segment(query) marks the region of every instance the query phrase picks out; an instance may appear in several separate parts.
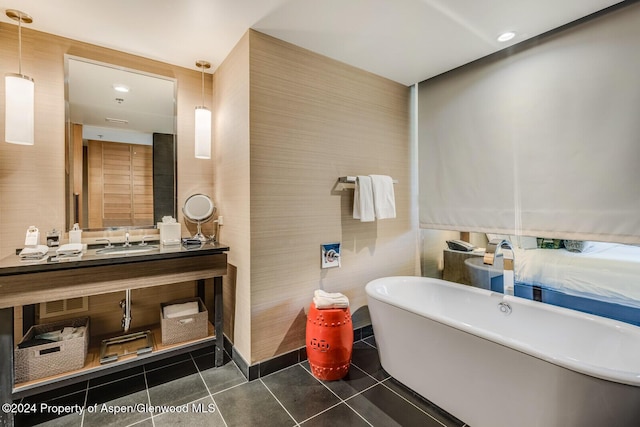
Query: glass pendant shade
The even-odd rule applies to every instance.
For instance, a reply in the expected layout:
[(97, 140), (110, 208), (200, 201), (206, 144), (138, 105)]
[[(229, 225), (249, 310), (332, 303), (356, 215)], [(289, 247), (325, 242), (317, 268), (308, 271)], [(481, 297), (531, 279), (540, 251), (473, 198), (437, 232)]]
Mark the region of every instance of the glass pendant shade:
[(205, 107), (196, 107), (195, 112), (195, 157), (201, 159), (211, 159), (211, 111)]
[(5, 77), (5, 91), (6, 95), (5, 106), (5, 142), (24, 145), (34, 145), (34, 80), (24, 75), (16, 74), (7, 74)]

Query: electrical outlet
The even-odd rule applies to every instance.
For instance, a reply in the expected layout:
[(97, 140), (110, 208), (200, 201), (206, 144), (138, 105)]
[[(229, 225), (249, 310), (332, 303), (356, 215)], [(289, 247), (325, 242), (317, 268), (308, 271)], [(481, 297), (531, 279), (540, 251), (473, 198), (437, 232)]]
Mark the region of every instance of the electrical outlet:
[(341, 248), (341, 243), (330, 243), (326, 244), (321, 244), (321, 266), (324, 270), (324, 268), (341, 267), (341, 256), (340, 252)]

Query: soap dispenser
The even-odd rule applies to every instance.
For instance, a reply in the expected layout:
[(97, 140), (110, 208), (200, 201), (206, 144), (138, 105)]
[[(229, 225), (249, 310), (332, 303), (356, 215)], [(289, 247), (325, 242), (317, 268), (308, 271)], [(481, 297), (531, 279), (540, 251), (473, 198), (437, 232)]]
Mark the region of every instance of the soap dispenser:
[(72, 228), (69, 232), (69, 243), (81, 243), (82, 234), (82, 230), (79, 228), (79, 224), (75, 223)]

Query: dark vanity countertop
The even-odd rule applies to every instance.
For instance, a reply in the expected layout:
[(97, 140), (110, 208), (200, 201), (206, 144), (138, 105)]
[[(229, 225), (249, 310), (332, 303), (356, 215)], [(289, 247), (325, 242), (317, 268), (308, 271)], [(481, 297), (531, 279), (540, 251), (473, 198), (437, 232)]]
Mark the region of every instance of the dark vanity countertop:
[(42, 260), (32, 261), (22, 261), (18, 255), (11, 255), (0, 260), (0, 276), (7, 276), (11, 275), (53, 271), (87, 267), (124, 264), (169, 259), (220, 254), (229, 250), (229, 246), (216, 242), (207, 242), (198, 247), (185, 248), (183, 245), (167, 246), (158, 245), (157, 249), (142, 253), (122, 254), (96, 254), (97, 249), (88, 249), (82, 256), (56, 261), (51, 261), (55, 256), (55, 249), (50, 249), (48, 256)]

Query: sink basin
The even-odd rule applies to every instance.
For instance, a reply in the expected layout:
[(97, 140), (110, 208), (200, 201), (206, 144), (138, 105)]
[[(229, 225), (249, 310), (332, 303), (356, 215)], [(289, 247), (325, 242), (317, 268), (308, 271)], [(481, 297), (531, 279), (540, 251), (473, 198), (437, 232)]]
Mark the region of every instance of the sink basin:
[(465, 266), (470, 279), (473, 286), (497, 292), (503, 292), (503, 259), (500, 255), (495, 258), (494, 265), (488, 265), (483, 263), (483, 257), (473, 257), (465, 259)]
[(138, 254), (153, 251), (157, 249), (157, 246), (153, 245), (147, 245), (145, 246), (131, 246), (127, 247), (119, 246), (115, 246), (110, 248), (106, 247), (96, 251), (97, 254), (115, 254), (119, 255), (132, 254)]

